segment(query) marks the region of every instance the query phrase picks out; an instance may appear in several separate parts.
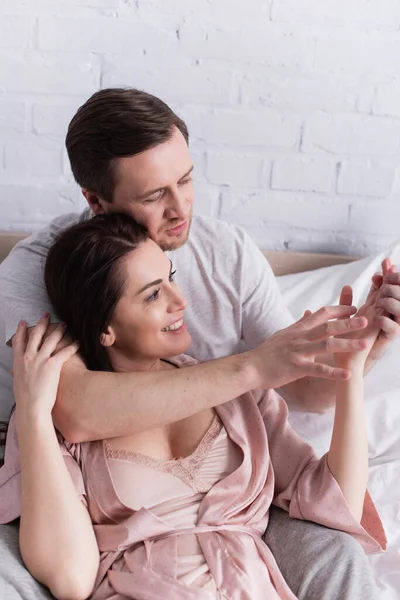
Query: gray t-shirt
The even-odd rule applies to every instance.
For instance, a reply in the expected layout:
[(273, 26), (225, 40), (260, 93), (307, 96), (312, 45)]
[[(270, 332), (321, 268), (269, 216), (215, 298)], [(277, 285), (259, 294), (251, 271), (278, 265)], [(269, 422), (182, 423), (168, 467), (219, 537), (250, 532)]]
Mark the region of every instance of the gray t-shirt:
[[(185, 321), (192, 338), (192, 344), (187, 353), (197, 359), (202, 361), (224, 356), (256, 347), (276, 331), (289, 325), (293, 320), (285, 305), (268, 262), (248, 235), (240, 228), (218, 220), (196, 215), (193, 220), (188, 242), (183, 247), (168, 253), (177, 271), (176, 280), (189, 303), (185, 313)], [(61, 230), (90, 217), (90, 210), (79, 214), (69, 214), (55, 219), (44, 229), (16, 245), (10, 254), (0, 266), (0, 312), (5, 324), (6, 341), (14, 335), (19, 320), (25, 319), (30, 327), (38, 321), (43, 312), (51, 312), (53, 322), (58, 320), (49, 301), (44, 284), (43, 273), (47, 252), (54, 239)], [(4, 399), (8, 407), (12, 406), (13, 400), (0, 381), (0, 420), (4, 414)], [(4, 372), (4, 361), (0, 355), (0, 373), (2, 362)]]

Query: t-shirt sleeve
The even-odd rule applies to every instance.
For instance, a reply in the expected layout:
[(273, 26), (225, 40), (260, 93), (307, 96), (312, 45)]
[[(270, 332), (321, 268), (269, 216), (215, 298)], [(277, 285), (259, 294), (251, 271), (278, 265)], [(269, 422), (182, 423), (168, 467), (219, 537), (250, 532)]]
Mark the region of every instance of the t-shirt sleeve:
[(18, 243), (12, 250), (6, 259), (0, 264), (0, 313), (5, 324), (7, 343), (15, 333), (19, 320), (24, 319), (30, 327), (35, 325), (45, 311), (50, 313), (52, 322), (60, 322), (54, 311), (47, 294), (44, 282), (44, 270), (47, 253), (54, 240), (61, 230), (79, 221), (82, 216), (78, 214), (69, 214), (55, 219), (45, 229)]
[(275, 332), (288, 326), (293, 323), (294, 319), (285, 304), (273, 272), (266, 258), (248, 235), (243, 231), (243, 248), (241, 282), (242, 310), (242, 342), (245, 349), (251, 349), (261, 344)]
[(291, 517), (315, 522), (331, 528), (347, 532), (358, 540), (366, 552), (373, 553), (386, 549), (386, 538), (382, 523), (368, 492), (366, 492), (361, 524), (353, 517), (339, 485), (328, 467), (326, 454), (319, 460), (312, 448), (292, 429), (288, 421), (288, 410), (285, 402), (273, 389), (262, 394), (259, 404), (267, 432), (270, 456), (274, 472), (275, 486), (273, 504), (287, 511)]

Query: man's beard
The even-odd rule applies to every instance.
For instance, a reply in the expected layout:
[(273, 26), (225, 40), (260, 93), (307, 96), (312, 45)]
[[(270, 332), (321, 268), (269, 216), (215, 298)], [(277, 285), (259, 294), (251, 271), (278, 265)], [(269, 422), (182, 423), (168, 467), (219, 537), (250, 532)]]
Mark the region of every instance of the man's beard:
[(184, 238), (175, 241), (171, 240), (171, 242), (165, 242), (161, 241), (159, 244), (160, 248), (164, 251), (170, 251), (175, 250), (181, 247), (187, 242), (189, 235), (192, 222), (192, 214), (188, 219), (188, 223)]

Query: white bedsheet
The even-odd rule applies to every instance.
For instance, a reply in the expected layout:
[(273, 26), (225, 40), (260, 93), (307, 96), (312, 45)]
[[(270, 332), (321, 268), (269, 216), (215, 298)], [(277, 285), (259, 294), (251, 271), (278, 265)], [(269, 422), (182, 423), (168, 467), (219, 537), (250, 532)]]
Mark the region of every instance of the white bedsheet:
[[(369, 445), (369, 490), (375, 502), (384, 524), (388, 541), (388, 549), (386, 553), (369, 557), (381, 593), (380, 600), (399, 600), (400, 596), (400, 337), (392, 345), (390, 349), (367, 376), (365, 382), (365, 393), (366, 411)], [(299, 318), (306, 309), (315, 310), (321, 306), (337, 303), (341, 288), (345, 284), (353, 285), (354, 292), (354, 304), (360, 305), (365, 297), (370, 286), (371, 275), (380, 270), (380, 262), (386, 256), (390, 256), (395, 264), (400, 265), (400, 240), (384, 253), (346, 265), (340, 265), (309, 272), (285, 276), (278, 278), (284, 298), (295, 318)], [(333, 410), (323, 415), (292, 411), (290, 419), (293, 427), (306, 439), (311, 443), (320, 456), (328, 450), (333, 420)]]

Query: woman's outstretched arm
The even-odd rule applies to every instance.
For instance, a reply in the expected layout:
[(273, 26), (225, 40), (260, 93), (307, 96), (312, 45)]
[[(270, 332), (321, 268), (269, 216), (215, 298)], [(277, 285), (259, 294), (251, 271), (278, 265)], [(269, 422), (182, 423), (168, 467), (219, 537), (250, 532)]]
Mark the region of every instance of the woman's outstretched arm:
[(364, 409), (364, 397), (363, 366), (351, 368), (352, 376), (348, 381), (336, 382), (336, 399), (334, 423), (330, 447), (327, 458), (328, 466), (339, 485), (350, 509), (357, 521), (361, 521), (368, 478), (368, 449)]
[(329, 452), (327, 459), (329, 468), (340, 486), (348, 504), (355, 518), (361, 520), (368, 477), (368, 447), (365, 420), (364, 401), (364, 368), (368, 355), (380, 332), (379, 328), (373, 324), (376, 317), (380, 315), (380, 310), (375, 304), (376, 292), (360, 310), (358, 315), (368, 319), (368, 327), (361, 333), (366, 347), (363, 352), (335, 355), (335, 364), (341, 368), (348, 368), (351, 372), (351, 378), (345, 381), (336, 382), (336, 399), (334, 424)]
[(76, 345), (68, 346), (56, 354), (51, 356), (64, 333), (60, 326), (42, 343), (47, 324), (44, 318), (32, 331), (27, 344), (26, 325), (21, 323), (13, 340), (14, 354), (14, 389), (16, 400), (15, 422), (17, 431), (21, 465), (21, 481), (22, 487), (20, 533), (20, 551), (25, 564), (33, 576), (50, 589), (53, 595), (59, 600), (83, 600), (91, 595), (99, 564), (99, 552), (89, 514), (79, 496), (62, 454), (52, 420), (51, 412), (55, 402), (61, 367), (76, 351)]

